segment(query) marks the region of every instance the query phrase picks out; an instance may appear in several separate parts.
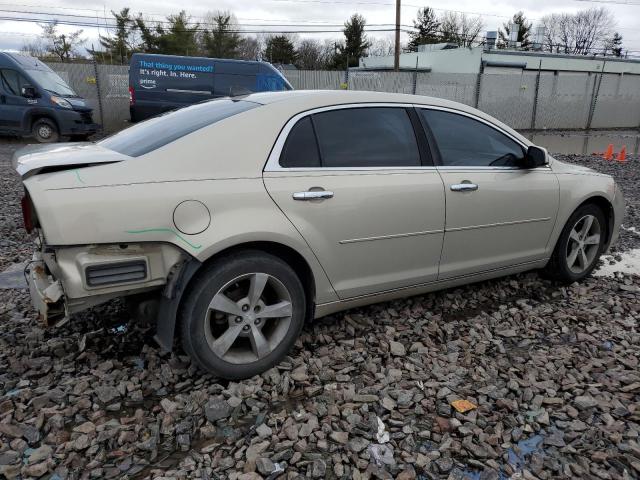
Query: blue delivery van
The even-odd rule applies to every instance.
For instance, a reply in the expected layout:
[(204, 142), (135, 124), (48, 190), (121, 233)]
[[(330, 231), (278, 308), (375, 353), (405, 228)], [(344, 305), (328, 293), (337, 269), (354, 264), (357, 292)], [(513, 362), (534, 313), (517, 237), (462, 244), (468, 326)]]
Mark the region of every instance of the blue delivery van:
[(22, 136), (31, 135), (39, 142), (45, 143), (56, 142), (62, 135), (77, 140), (84, 140), (98, 130), (99, 126), (92, 121), (92, 108), (66, 84), (64, 80), (45, 64), (34, 57), (12, 53), (0, 52), (0, 134), (18, 135)]
[(265, 62), (164, 55), (156, 54), (137, 54), (132, 55), (129, 71), (130, 116), (133, 122), (138, 121), (208, 99), (229, 96), (234, 96), (263, 91), (292, 90), (291, 86), (282, 74), (269, 63)]

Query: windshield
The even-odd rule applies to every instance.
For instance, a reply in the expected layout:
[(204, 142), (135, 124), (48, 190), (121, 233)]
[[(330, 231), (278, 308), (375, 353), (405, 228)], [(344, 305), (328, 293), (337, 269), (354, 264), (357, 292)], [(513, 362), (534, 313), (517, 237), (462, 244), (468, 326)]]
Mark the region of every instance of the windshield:
[(229, 117), (259, 106), (257, 103), (224, 98), (200, 103), (147, 120), (113, 135), (97, 143), (103, 147), (131, 157), (143, 155), (161, 147), (197, 130)]
[(42, 88), (56, 95), (69, 97), (78, 96), (64, 81), (64, 80), (55, 73), (51, 71), (41, 70), (27, 70), (33, 81), (39, 85)]

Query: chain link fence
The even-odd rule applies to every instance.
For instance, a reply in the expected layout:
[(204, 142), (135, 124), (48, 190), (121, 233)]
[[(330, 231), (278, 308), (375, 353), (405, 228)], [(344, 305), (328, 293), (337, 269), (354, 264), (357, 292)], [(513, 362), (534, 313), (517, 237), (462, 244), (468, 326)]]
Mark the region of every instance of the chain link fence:
[[(309, 71), (299, 70), (282, 72), (295, 89), (349, 89), (424, 95), (448, 99), (478, 108), (517, 129), (533, 130), (556, 129), (622, 128), (640, 128), (640, 75), (535, 71), (513, 73), (455, 74), (423, 72), (325, 71)], [(128, 100), (128, 67), (115, 65), (53, 63), (49, 66), (61, 75), (94, 109), (94, 120), (103, 125), (104, 132), (113, 132), (125, 127), (129, 119)]]

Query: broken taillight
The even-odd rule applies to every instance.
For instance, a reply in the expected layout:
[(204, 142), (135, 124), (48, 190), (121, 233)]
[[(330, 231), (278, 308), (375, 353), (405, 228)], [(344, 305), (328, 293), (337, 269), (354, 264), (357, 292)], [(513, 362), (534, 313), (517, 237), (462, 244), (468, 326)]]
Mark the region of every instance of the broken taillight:
[(24, 226), (28, 234), (34, 230), (34, 209), (31, 200), (27, 193), (21, 200), (21, 204), (23, 216)]

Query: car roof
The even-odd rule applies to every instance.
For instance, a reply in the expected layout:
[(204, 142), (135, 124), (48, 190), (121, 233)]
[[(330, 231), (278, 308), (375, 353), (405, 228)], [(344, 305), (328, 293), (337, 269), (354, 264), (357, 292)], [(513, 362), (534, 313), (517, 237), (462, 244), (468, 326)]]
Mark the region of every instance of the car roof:
[(30, 56), (12, 52), (0, 52), (0, 62), (2, 59), (6, 60), (2, 63), (5, 65), (9, 64), (15, 67), (27, 69), (50, 70), (45, 64), (35, 57)]
[(290, 102), (297, 103), (303, 99), (310, 103), (317, 103), (318, 107), (343, 104), (368, 102), (383, 103), (406, 103), (432, 105), (450, 106), (461, 105), (459, 103), (433, 97), (405, 94), (382, 92), (365, 91), (343, 90), (294, 90), (290, 91), (282, 91), (260, 92), (247, 95), (244, 99), (265, 105), (277, 102)]

